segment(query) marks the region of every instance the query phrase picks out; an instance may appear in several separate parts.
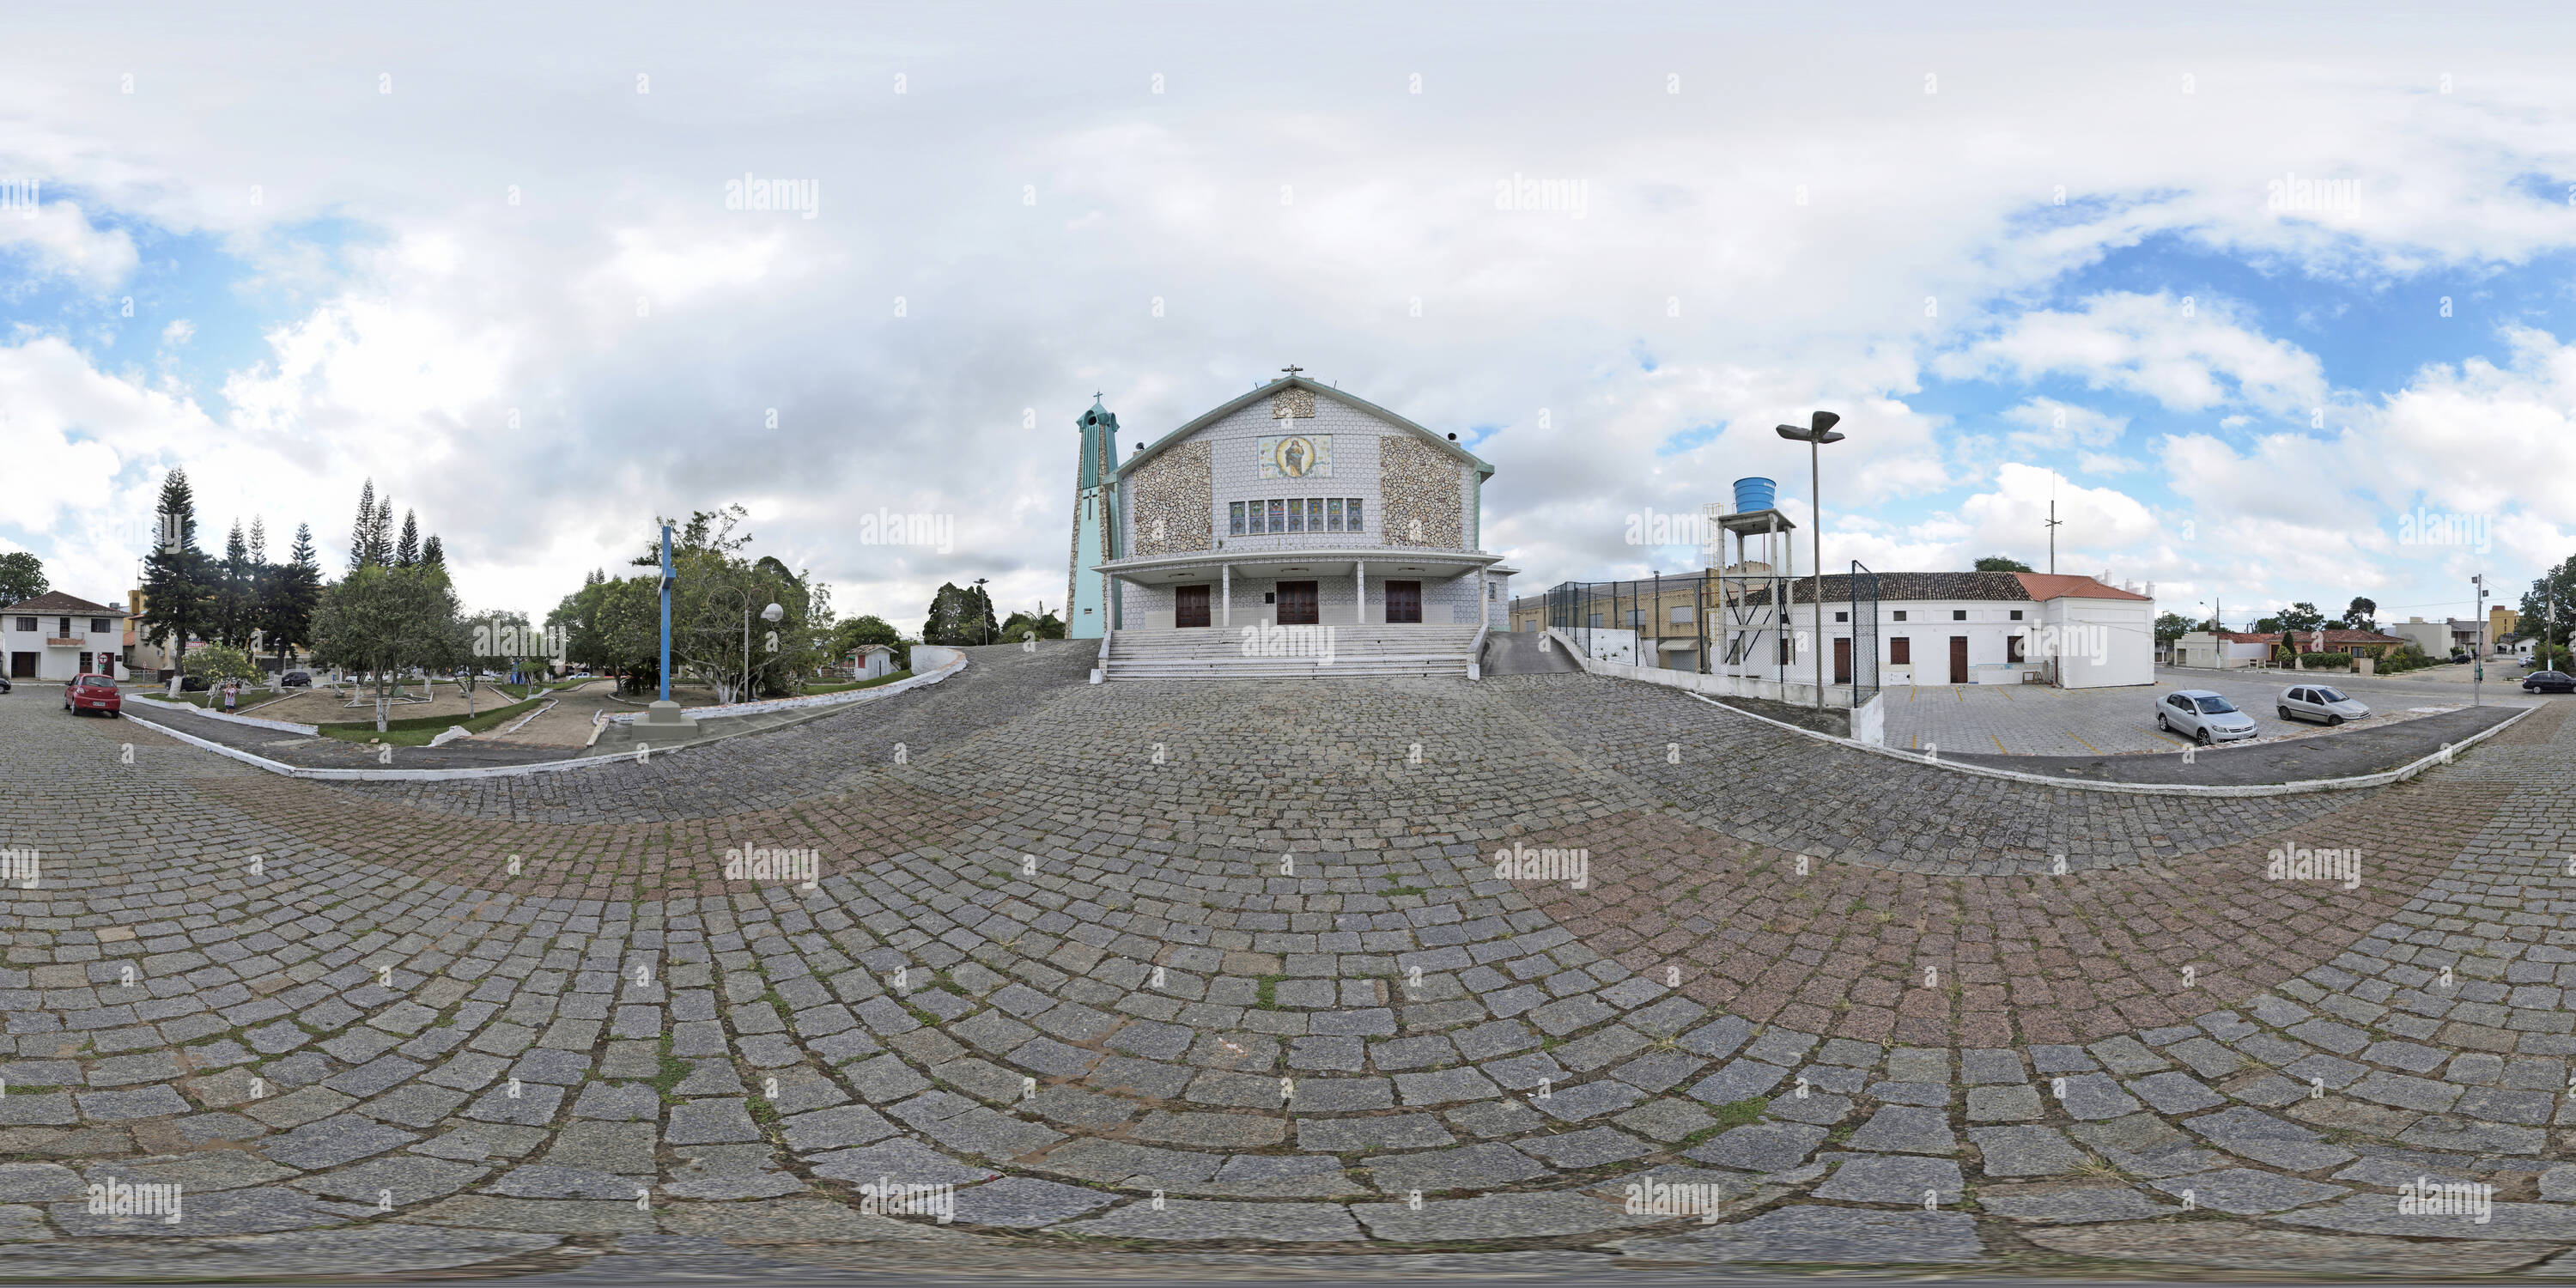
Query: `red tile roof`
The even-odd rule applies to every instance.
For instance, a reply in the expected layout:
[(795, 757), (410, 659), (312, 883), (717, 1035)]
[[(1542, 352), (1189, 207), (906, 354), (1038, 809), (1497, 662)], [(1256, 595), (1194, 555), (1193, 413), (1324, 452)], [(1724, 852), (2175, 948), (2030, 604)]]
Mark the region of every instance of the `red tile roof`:
[(2017, 573), (2011, 574), (2020, 582), (2029, 598), (2035, 601), (2046, 601), (2064, 597), (2141, 601), (2149, 601), (2149, 596), (2112, 587), (2093, 577), (2067, 574)]

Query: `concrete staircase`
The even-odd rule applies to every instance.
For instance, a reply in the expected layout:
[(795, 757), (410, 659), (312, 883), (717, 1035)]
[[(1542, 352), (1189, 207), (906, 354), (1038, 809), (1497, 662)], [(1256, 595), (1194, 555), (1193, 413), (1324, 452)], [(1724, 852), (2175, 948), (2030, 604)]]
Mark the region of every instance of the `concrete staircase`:
[[(1167, 631), (1119, 631), (1113, 635), (1104, 675), (1107, 680), (1197, 678), (1203, 679), (1425, 676), (1465, 677), (1478, 627), (1471, 625), (1373, 625), (1320, 628), (1330, 631), (1331, 665), (1317, 654), (1325, 643), (1317, 628), (1283, 628), (1257, 636), (1248, 651), (1243, 628), (1192, 628)], [(1294, 655), (1266, 655), (1267, 650), (1294, 649)]]

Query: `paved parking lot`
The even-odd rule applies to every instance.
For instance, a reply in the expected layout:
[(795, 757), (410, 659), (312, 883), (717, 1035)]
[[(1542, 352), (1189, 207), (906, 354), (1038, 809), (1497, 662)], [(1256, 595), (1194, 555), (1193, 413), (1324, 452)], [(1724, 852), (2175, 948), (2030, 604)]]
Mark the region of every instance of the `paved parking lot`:
[[(2255, 673), (2159, 668), (2156, 685), (2069, 691), (2040, 686), (1932, 686), (1888, 689), (1886, 726), (1889, 745), (1913, 749), (1936, 745), (1952, 753), (2050, 756), (2111, 755), (2173, 751), (2192, 744), (2188, 738), (2157, 730), (2153, 704), (2175, 689), (2207, 689), (2224, 695), (2256, 719), (2260, 741), (2326, 733), (2318, 724), (2277, 719), (2277, 695), (2294, 684), (2330, 684), (2373, 708), (2373, 718), (2341, 727), (2348, 730), (2382, 725), (2424, 713), (2469, 705), (2468, 686), (2409, 676), (2346, 678), (2325, 674)], [(2487, 705), (2528, 705), (2552, 699), (2522, 693), (2518, 678), (2500, 681), (2492, 667), (2482, 696)]]

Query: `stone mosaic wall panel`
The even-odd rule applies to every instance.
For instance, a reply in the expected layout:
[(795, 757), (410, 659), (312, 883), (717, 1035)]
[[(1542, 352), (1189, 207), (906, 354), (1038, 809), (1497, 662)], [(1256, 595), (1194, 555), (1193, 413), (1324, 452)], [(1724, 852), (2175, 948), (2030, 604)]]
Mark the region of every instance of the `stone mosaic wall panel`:
[(1464, 549), (1461, 474), (1465, 467), (1448, 454), (1412, 435), (1394, 435), (1380, 442), (1380, 488), (1382, 495), (1383, 545), (1451, 550)]
[(1201, 438), (1171, 448), (1130, 475), (1132, 498), (1130, 509), (1131, 558), (1205, 551), (1213, 549), (1213, 509), (1210, 442)]

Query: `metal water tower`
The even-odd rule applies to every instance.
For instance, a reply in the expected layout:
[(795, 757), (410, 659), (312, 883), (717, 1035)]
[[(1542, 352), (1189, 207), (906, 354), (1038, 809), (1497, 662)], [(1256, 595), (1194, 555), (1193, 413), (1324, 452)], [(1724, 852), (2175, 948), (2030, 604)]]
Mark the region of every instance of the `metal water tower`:
[[(1718, 584), (1719, 628), (1723, 636), (1722, 667), (1711, 667), (1720, 674), (1757, 677), (1763, 669), (1775, 672), (1770, 678), (1785, 683), (1786, 651), (1779, 645), (1787, 628), (1786, 598), (1794, 568), (1794, 523), (1776, 509), (1774, 480), (1761, 477), (1736, 479), (1732, 512), (1713, 517), (1711, 540), (1716, 546), (1708, 565)], [(1724, 542), (1729, 534), (1735, 539), (1733, 556), (1728, 558)], [(1751, 558), (1758, 537), (1759, 560)]]

